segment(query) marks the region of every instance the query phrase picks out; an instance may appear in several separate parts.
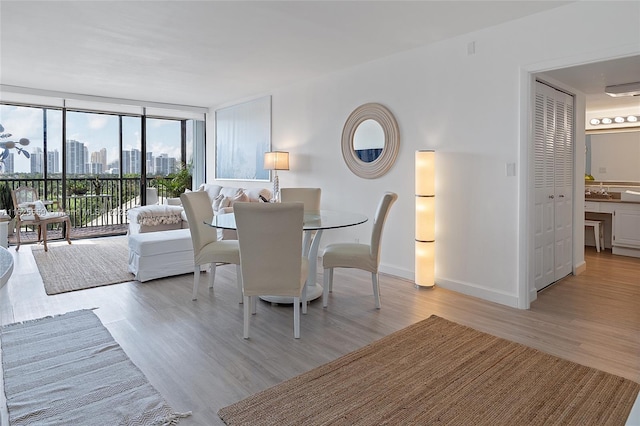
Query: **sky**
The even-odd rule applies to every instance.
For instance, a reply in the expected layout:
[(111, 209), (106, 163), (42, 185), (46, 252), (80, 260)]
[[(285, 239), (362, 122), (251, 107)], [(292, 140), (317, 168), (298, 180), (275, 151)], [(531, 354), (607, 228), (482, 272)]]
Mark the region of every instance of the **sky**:
[[(118, 159), (118, 117), (114, 115), (76, 112), (68, 111), (67, 116), (67, 139), (72, 139), (84, 143), (90, 154), (103, 148), (107, 149), (107, 163)], [(0, 123), (5, 129), (5, 133), (11, 133), (13, 137), (3, 138), (0, 142), (28, 138), (31, 142), (25, 149), (32, 153), (36, 147), (43, 148), (43, 108), (37, 108), (0, 105)], [(153, 152), (154, 157), (163, 153), (180, 160), (180, 122), (175, 120), (147, 119), (147, 151)], [(62, 153), (62, 111), (50, 109), (47, 113), (48, 150), (58, 149)], [(141, 149), (140, 118), (124, 116), (123, 121), (123, 150)], [(14, 172), (30, 172), (30, 161), (13, 149), (14, 158)]]

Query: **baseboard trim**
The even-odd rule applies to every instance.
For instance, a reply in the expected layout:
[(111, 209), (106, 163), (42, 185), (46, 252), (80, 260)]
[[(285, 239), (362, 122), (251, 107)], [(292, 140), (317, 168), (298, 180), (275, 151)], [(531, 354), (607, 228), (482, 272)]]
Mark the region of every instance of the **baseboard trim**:
[[(516, 308), (518, 308), (518, 299), (515, 295), (497, 291), (476, 285), (471, 283), (467, 283), (441, 278), (436, 275), (436, 286), (485, 300)], [(379, 270), (382, 273), (405, 279), (415, 283), (414, 271), (403, 269), (381, 264)]]
[(481, 298), (481, 299), (506, 305), (511, 307), (518, 308), (518, 299), (515, 295), (490, 289), (469, 283), (465, 283), (436, 277), (436, 285), (440, 287), (455, 291), (471, 296)]

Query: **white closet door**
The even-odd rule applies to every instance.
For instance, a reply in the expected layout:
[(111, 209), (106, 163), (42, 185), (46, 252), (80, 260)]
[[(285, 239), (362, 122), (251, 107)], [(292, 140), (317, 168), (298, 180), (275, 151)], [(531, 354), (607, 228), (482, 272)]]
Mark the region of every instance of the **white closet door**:
[(534, 196), (535, 200), (534, 243), (535, 258), (534, 273), (535, 288), (539, 290), (565, 276), (571, 272), (572, 256), (572, 202), (573, 172), (573, 102), (572, 97), (537, 81), (534, 114)]
[(573, 201), (572, 197), (574, 169), (573, 164), (574, 155), (573, 150), (573, 126), (574, 118), (572, 97), (564, 93), (556, 91), (555, 96), (555, 103), (556, 125), (554, 179), (555, 187), (555, 215), (554, 219), (555, 231), (555, 263), (554, 282), (571, 273), (572, 268), (573, 206)]

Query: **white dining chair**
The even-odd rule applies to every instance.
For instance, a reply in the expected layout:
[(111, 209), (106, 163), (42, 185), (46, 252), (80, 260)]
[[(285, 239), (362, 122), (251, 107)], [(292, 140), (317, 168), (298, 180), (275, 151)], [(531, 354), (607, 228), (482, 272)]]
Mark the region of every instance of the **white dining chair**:
[[(281, 188), (281, 202), (302, 202), (304, 206), (304, 210), (305, 214), (320, 214), (321, 200), (321, 188), (303, 187), (292, 187), (288, 188)], [(316, 235), (316, 231), (308, 231), (303, 233), (303, 239), (302, 244), (303, 252), (303, 256), (308, 257), (313, 239)], [(302, 306), (302, 313), (307, 314), (307, 308), (306, 304)], [(304, 294), (304, 298), (307, 299), (307, 288), (305, 285)]]
[(371, 237), (370, 244), (348, 243), (336, 243), (328, 245), (325, 249), (322, 256), (322, 261), (324, 270), (323, 277), (323, 307), (327, 307), (328, 303), (328, 295), (332, 290), (334, 268), (356, 268), (370, 272), (372, 277), (372, 283), (376, 309), (380, 308), (379, 284), (378, 271), (379, 265), (382, 233), (387, 216), (391, 206), (398, 198), (397, 194), (390, 192), (386, 192), (379, 202), (374, 220)]
[(194, 282), (192, 299), (196, 301), (200, 277), (201, 265), (210, 264), (210, 273), (209, 288), (213, 289), (217, 264), (236, 264), (237, 281), (239, 302), (242, 303), (242, 279), (240, 267), (239, 245), (237, 240), (218, 240), (217, 229), (205, 224), (207, 220), (211, 221), (214, 215), (211, 202), (206, 192), (199, 191), (180, 194), (180, 198), (188, 220), (194, 254)]
[(234, 210), (240, 250), (240, 262), (242, 273), (244, 304), (244, 328), (243, 335), (245, 339), (249, 338), (250, 313), (256, 314), (257, 296), (281, 296), (293, 298), (294, 318), (294, 338), (300, 338), (300, 306), (307, 303), (302, 294), (308, 273), (308, 259), (302, 256), (301, 242), (303, 229), (304, 208), (302, 203), (257, 203), (241, 202), (234, 205)]

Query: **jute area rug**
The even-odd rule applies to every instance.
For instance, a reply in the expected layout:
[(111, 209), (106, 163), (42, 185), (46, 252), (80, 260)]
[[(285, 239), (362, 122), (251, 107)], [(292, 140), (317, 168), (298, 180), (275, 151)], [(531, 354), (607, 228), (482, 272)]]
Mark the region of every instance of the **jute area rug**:
[(218, 414), (227, 425), (489, 425), (624, 425), (640, 387), (638, 383), (549, 355), (517, 343), (489, 335), (435, 316), (427, 319), (308, 372), (219, 410)]
[(180, 414), (173, 411), (161, 396), (148, 382), (145, 376), (129, 359), (94, 313), (88, 309), (58, 316), (8, 325), (0, 328), (4, 382), (10, 424), (15, 426), (32, 424), (61, 425), (176, 425), (181, 417), (186, 417), (189, 413)]
[(64, 242), (49, 245), (48, 249), (45, 253), (43, 246), (32, 246), (32, 252), (44, 283), (46, 294), (50, 295), (125, 282), (135, 280), (134, 275), (128, 271), (128, 248), (126, 236), (114, 237), (75, 241), (70, 245)]

